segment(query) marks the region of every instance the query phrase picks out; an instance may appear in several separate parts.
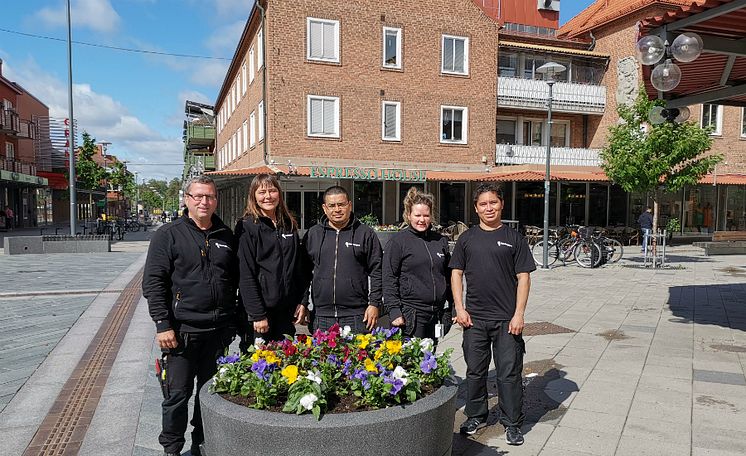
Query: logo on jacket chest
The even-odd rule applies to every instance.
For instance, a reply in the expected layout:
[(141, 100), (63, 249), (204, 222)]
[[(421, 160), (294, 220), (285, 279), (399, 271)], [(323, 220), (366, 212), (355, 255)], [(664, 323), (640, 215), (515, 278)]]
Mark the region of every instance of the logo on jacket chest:
[(503, 246), (511, 248), (514, 246), (511, 244), (500, 241), (497, 241), (497, 245), (500, 247), (504, 247)]
[(345, 245), (348, 249), (351, 246), (357, 247), (361, 247), (361, 245), (357, 243), (345, 242)]
[(291, 234), (283, 234), (281, 235), (283, 239), (285, 239), (292, 238), (293, 236), (292, 232)]
[(219, 242), (215, 242), (215, 246), (219, 249), (221, 248), (225, 248), (229, 250), (230, 250), (230, 246), (226, 245), (228, 244), (223, 244)]
[(437, 252), (436, 255), (440, 258), (446, 257), (445, 256), (445, 254), (440, 252)]

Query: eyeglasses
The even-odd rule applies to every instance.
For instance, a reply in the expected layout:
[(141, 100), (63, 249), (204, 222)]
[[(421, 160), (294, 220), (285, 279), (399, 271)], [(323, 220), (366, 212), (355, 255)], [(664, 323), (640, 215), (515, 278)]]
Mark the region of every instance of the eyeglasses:
[(328, 204), (325, 204), (323, 205), (332, 210), (333, 210), (337, 208), (343, 208), (347, 207), (350, 203), (349, 200), (348, 202), (344, 202)]
[(195, 201), (200, 202), (206, 199), (207, 202), (213, 202), (217, 200), (217, 197), (214, 195), (206, 195), (208, 194), (202, 195), (193, 195), (189, 193), (185, 193), (187, 195)]

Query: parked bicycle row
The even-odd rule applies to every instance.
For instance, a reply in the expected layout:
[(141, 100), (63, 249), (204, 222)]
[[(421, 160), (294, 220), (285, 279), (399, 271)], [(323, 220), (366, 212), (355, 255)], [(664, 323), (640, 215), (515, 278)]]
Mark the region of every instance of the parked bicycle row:
[(569, 226), (564, 228), (564, 234), (560, 236), (558, 232), (549, 238), (545, 254), (544, 241), (540, 240), (534, 243), (532, 250), (532, 254), (537, 265), (544, 265), (551, 266), (558, 260), (562, 261), (563, 265), (574, 262), (585, 268), (595, 268), (607, 263), (616, 263), (623, 257), (623, 244), (618, 240), (604, 235), (603, 230), (598, 230), (593, 227)]

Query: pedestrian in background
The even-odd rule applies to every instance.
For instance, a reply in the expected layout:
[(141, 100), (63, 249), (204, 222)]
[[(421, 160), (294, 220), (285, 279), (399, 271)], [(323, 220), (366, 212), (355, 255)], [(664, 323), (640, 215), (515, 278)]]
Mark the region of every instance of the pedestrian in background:
[(229, 346), (234, 336), (237, 280), (236, 242), (232, 232), (214, 213), (217, 207), (217, 190), (213, 180), (206, 176), (198, 176), (187, 181), (184, 188), (186, 207), (185, 214), (175, 221), (162, 227), (153, 235), (149, 248), (143, 276), (143, 294), (148, 301), (150, 314), (156, 325), (157, 334), (156, 339), (163, 353), (161, 360), (165, 373), (161, 377), (164, 400), (162, 404), (162, 431), (158, 439), (167, 455), (179, 455), (185, 443), (188, 415), (188, 403), (193, 391), (195, 376), (197, 380), (197, 396), (194, 403), (191, 455), (200, 455), (200, 445), (204, 440), (198, 391), (217, 371), (217, 360)]
[(7, 229), (12, 230), (14, 226), (14, 216), (15, 216), (14, 212), (9, 205), (5, 207), (6, 227)]
[(240, 297), (249, 321), (239, 331), (243, 351), (253, 342), (253, 335), (259, 336), (266, 340), (283, 340), (285, 335), (295, 336), (295, 324), (307, 324), (307, 307), (301, 303), (310, 280), (310, 269), (304, 267), (297, 222), (286, 206), (280, 184), (275, 176), (267, 174), (258, 174), (252, 181), (249, 188), (247, 204), (243, 219), (238, 222), (235, 232), (239, 239), (238, 252), (240, 273), (239, 280)]
[(392, 326), (401, 326), (404, 336), (436, 339), (446, 334), (441, 320), (445, 312), (450, 327), (451, 317), (450, 269), (448, 267), (450, 256), (447, 238), (432, 230), (434, 199), (433, 195), (419, 191), (416, 187), (411, 187), (404, 200), (404, 219), (409, 225), (393, 236), (384, 249), (383, 262), (383, 292), (385, 306), (388, 310)]
[(652, 232), (653, 224), (652, 207), (647, 206), (646, 210), (639, 216), (638, 221), (641, 229), (641, 233), (643, 237), (641, 252), (645, 252), (647, 248), (647, 243), (650, 236)]
[(353, 214), (351, 201), (346, 189), (334, 185), (324, 192), (322, 205), (325, 215), (320, 222), (309, 229), (304, 236), (303, 246), (314, 271), (310, 291), (305, 297), (305, 301), (312, 300), (311, 329), (327, 330), (336, 323), (343, 327), (348, 325), (354, 333), (362, 333), (373, 329), (377, 322), (382, 299), (382, 277), (381, 273), (382, 251), (379, 239), (373, 230), (359, 221)]
[[(530, 286), (530, 274), (536, 267), (525, 238), (511, 227), (502, 224), (503, 195), (501, 188), (494, 183), (479, 184), (475, 191), (473, 201), (480, 223), (463, 233), (457, 241), (450, 263), (453, 270), (451, 280), (456, 313), (455, 321), (463, 328), (463, 350), (467, 368), (466, 373), (467, 397), (464, 411), (468, 419), (460, 427), (461, 433), (472, 434), (485, 425), (488, 417), (487, 380), (491, 354), (495, 363), (501, 423), (506, 427), (506, 442), (510, 445), (520, 445), (525, 441), (520, 428), (524, 422), (522, 373), (525, 345), (522, 336), (524, 317)], [(462, 299), (464, 275), (467, 283), (466, 304)]]

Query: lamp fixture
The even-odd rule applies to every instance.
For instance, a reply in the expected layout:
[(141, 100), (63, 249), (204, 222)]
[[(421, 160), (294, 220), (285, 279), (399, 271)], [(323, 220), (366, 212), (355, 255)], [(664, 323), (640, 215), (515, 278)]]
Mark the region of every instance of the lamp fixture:
[(665, 92), (675, 89), (681, 81), (681, 70), (671, 59), (670, 57), (680, 62), (691, 62), (698, 58), (704, 48), (703, 40), (697, 33), (686, 32), (677, 36), (671, 45), (655, 34), (642, 37), (636, 44), (636, 57), (644, 65), (654, 65), (666, 58), (663, 62), (655, 67), (651, 74), (651, 83), (658, 91)]

